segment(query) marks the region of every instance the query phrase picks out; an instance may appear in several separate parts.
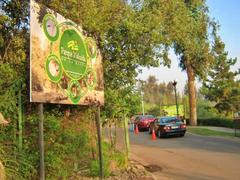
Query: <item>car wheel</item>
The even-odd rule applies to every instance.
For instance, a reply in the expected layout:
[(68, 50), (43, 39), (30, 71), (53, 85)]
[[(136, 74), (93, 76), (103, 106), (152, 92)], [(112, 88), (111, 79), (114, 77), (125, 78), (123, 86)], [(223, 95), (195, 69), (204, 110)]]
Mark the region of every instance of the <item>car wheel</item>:
[(159, 129), (157, 132), (157, 135), (160, 139), (162, 136), (161, 131)]
[(150, 126), (148, 132), (149, 130), (149, 134), (153, 134), (152, 133)]

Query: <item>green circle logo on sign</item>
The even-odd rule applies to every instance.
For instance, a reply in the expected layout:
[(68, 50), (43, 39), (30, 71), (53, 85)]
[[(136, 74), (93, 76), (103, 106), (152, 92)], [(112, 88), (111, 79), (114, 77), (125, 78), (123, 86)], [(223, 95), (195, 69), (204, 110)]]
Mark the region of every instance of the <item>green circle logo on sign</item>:
[(48, 56), (45, 66), (45, 67), (47, 74), (51, 81), (56, 82), (56, 83), (59, 82), (62, 76), (62, 70), (60, 62), (57, 56), (53, 54), (49, 56)]
[(74, 81), (71, 81), (68, 88), (68, 92), (70, 93), (69, 96), (72, 102), (76, 104), (78, 103), (81, 97), (81, 89), (80, 85), (78, 81), (72, 80)]
[(82, 38), (76, 30), (72, 29), (69, 29), (64, 31), (61, 37), (59, 50), (60, 54), (60, 58), (62, 63), (62, 66), (69, 77), (74, 80), (78, 80), (82, 78), (85, 75), (87, 67), (87, 55), (86, 48), (84, 42)]
[(43, 21), (43, 29), (45, 34), (49, 40), (53, 42), (57, 40), (59, 35), (59, 31), (58, 24), (56, 20), (52, 15), (48, 14), (44, 16)]

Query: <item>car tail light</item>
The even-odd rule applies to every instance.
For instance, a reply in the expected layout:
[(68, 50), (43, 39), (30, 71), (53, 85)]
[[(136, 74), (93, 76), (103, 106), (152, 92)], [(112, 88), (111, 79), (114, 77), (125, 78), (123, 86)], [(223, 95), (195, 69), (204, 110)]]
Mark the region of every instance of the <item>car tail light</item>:
[(183, 124), (182, 123), (181, 128), (186, 128), (186, 126), (187, 125)]
[(170, 130), (172, 128), (170, 126), (166, 126), (162, 129), (166, 130)]

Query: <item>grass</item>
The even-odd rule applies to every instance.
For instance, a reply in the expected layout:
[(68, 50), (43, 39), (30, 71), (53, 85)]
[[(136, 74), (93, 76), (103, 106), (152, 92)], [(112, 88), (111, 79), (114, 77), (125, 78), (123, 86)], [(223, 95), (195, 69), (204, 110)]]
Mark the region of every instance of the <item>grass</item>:
[(188, 127), (187, 131), (191, 133), (205, 136), (215, 136), (230, 137), (234, 137), (234, 133), (225, 132), (212, 130), (204, 128), (192, 127)]
[[(158, 107), (160, 113), (160, 109), (165, 111), (168, 112), (168, 116), (176, 116), (177, 112), (176, 114), (176, 105), (162, 105), (161, 107), (158, 105), (146, 103), (144, 103), (144, 108), (146, 112), (147, 112), (156, 107)], [(184, 113), (184, 109), (182, 104), (179, 104), (178, 108), (180, 116), (181, 115), (185, 114)]]

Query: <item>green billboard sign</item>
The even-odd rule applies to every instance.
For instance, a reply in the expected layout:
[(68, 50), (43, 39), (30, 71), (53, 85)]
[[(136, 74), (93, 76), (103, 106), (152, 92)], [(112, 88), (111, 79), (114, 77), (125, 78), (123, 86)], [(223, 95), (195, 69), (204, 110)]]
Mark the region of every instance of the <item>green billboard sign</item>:
[[(104, 100), (103, 87), (103, 81), (101, 57), (97, 49), (96, 43), (93, 38), (85, 36), (82, 31), (81, 28), (71, 21), (52, 11), (47, 8), (40, 5), (33, 1), (31, 8), (31, 64), (31, 100), (37, 102), (63, 103), (64, 104), (95, 104), (93, 103), (103, 104)], [(45, 9), (45, 14), (41, 21), (39, 14), (41, 9)], [(34, 77), (36, 81), (32, 81)], [(44, 69), (45, 76), (43, 73)]]
[(72, 29), (68, 29), (63, 32), (60, 42), (59, 50), (60, 52), (60, 56), (64, 70), (71, 79), (79, 80), (85, 74), (87, 67), (87, 54), (85, 44), (83, 40), (76, 30)]

